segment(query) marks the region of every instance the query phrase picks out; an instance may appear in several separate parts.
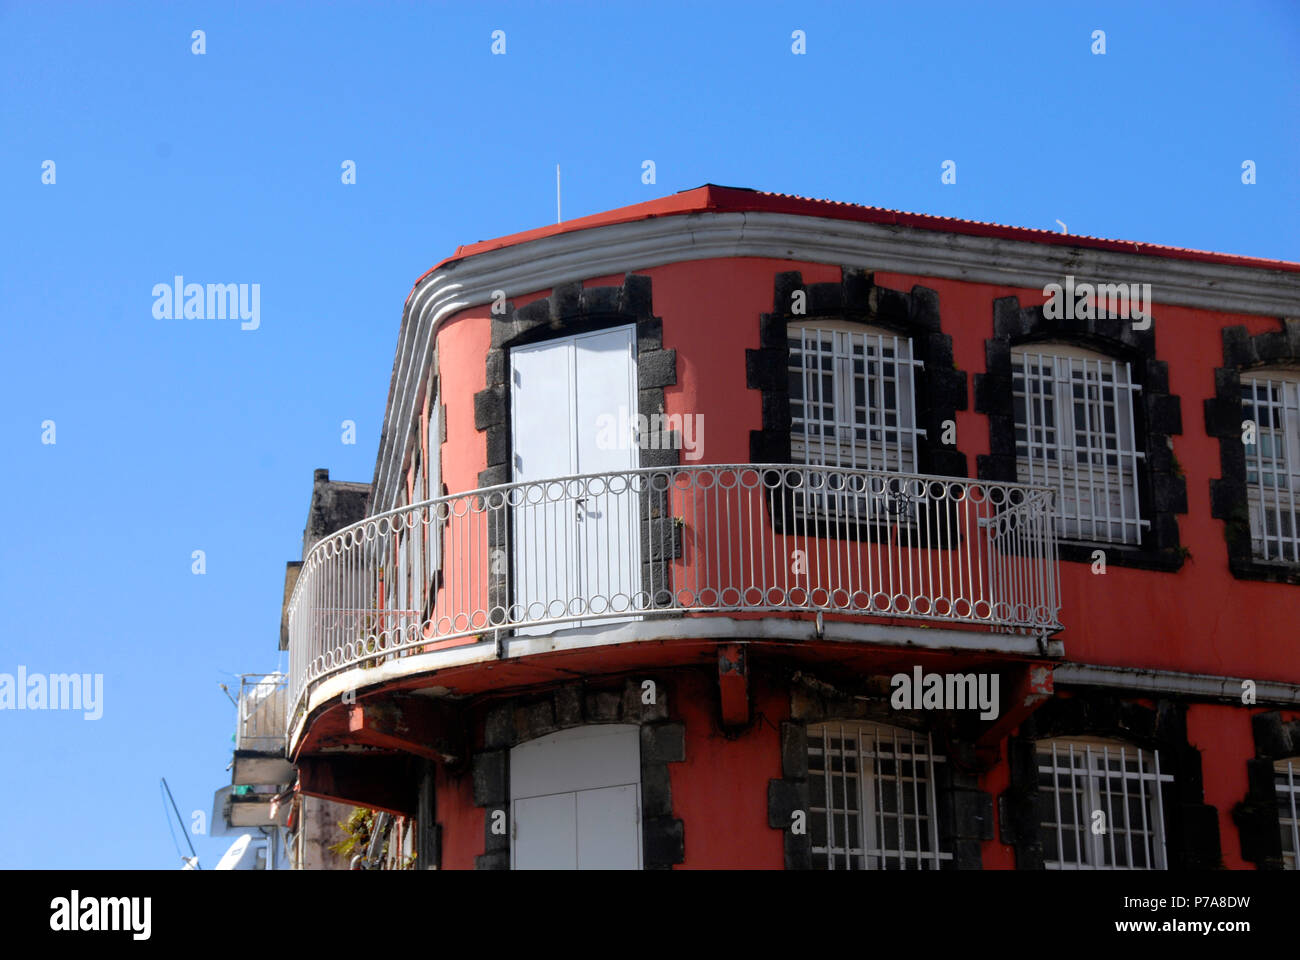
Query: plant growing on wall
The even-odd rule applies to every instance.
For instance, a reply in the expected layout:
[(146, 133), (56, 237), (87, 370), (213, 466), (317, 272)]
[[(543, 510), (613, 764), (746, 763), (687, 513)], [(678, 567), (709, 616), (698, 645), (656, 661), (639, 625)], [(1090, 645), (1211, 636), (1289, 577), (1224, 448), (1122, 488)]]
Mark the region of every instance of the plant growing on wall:
[(337, 824), (345, 835), (344, 839), (327, 848), (333, 853), (340, 856), (350, 856), (364, 851), (368, 843), (373, 826), (374, 811), (361, 807), (355, 807), (347, 820)]

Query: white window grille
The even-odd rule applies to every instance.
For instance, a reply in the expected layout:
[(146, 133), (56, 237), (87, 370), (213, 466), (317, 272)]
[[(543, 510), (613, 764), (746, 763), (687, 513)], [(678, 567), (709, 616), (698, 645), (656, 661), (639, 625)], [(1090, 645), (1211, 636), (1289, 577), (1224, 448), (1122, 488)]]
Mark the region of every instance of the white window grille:
[(1262, 372), (1242, 379), (1243, 418), (1255, 424), (1255, 442), (1245, 446), (1248, 495), (1253, 555), (1262, 561), (1300, 563), (1300, 530), (1297, 526), (1297, 516), (1300, 512), (1300, 373), (1292, 372)]
[(915, 473), (917, 468), (917, 438), (926, 434), (915, 423), (915, 370), (923, 365), (913, 357), (912, 340), (882, 330), (844, 322), (815, 321), (790, 326), (788, 338), (792, 460), (810, 465)]
[[(395, 515), (389, 522), (397, 526), (394, 538), (394, 588), (391, 593), (391, 603), (394, 614), (388, 626), (395, 637), (404, 625), (406, 611), (409, 609), (409, 531), (404, 522), (405, 512)], [(402, 492), (396, 504), (399, 509), (407, 506), (407, 498), (403, 481)]]
[[(429, 387), (433, 397), (429, 413), (426, 444), (428, 457), (427, 463), (428, 499), (435, 499), (442, 496), (440, 385), (437, 375), (431, 375)], [(427, 540), (428, 554), (428, 572), (431, 577), (439, 571), (441, 558), (443, 531), (438, 511), (434, 510), (430, 514)]]
[(1122, 742), (1083, 738), (1046, 740), (1037, 744), (1039, 813), (1045, 865), (1048, 869), (1167, 869), (1162, 784), (1173, 782), (1172, 776), (1161, 772), (1159, 755)]
[[(413, 545), (411, 561), (412, 569), (412, 608), (419, 617), (423, 615), (427, 593), (427, 583), (425, 579), (426, 542), (428, 534), (428, 510), (420, 510), (417, 514), (417, 521), (412, 531)], [(416, 465), (414, 501), (418, 503), (427, 498), (425, 483), (424, 465), (418, 450), (415, 455)]]
[(929, 736), (872, 722), (838, 721), (808, 726), (809, 831), (815, 869), (936, 869), (953, 855), (941, 849), (936, 812), (934, 764), (945, 759), (934, 755)]
[(1300, 869), (1298, 862), (1300, 855), (1300, 815), (1297, 811), (1300, 803), (1300, 761), (1289, 759), (1275, 762), (1275, 785), (1277, 798), (1284, 868), (1290, 870)]
[(1134, 408), (1140, 386), (1132, 381), (1130, 365), (1092, 352), (1060, 344), (1037, 344), (1014, 349), (1012, 359), (1017, 471), (1019, 481), (1047, 485), (1056, 489), (1058, 534), (1064, 538), (1134, 544), (1140, 543), (1142, 529), (1150, 524), (1140, 516), (1137, 463), (1145, 457), (1136, 447)]

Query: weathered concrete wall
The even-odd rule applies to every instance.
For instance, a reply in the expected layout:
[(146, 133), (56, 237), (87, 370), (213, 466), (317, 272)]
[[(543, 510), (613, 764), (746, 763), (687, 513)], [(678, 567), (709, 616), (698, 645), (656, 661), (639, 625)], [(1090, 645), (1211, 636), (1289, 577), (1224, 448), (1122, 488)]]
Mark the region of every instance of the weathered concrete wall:
[(351, 856), (340, 856), (331, 852), (328, 848), (345, 838), (345, 832), (337, 825), (347, 820), (353, 810), (351, 806), (304, 795), (300, 798), (302, 817), (296, 849), (298, 859), (295, 865), (295, 869), (349, 869)]

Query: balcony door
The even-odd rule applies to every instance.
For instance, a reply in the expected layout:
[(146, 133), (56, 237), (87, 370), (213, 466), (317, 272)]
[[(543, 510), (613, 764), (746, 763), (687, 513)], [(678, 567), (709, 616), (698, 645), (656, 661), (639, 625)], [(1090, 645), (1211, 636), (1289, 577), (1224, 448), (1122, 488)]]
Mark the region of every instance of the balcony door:
[[(633, 424), (638, 409), (635, 358), (635, 327), (628, 325), (511, 349), (512, 478), (525, 483), (512, 510), (513, 557), (512, 570), (515, 621), (581, 620), (583, 614), (603, 617), (636, 609), (640, 580), (639, 498), (631, 478), (621, 475), (592, 479), (592, 474), (629, 471), (640, 465)], [(519, 632), (542, 632), (543, 627)]]
[(545, 736), (512, 748), (510, 758), (511, 813), (512, 834), (511, 857), (513, 869), (574, 869), (631, 870), (642, 869), (642, 849), (640, 829), (640, 735), (636, 725), (612, 724), (578, 727)]

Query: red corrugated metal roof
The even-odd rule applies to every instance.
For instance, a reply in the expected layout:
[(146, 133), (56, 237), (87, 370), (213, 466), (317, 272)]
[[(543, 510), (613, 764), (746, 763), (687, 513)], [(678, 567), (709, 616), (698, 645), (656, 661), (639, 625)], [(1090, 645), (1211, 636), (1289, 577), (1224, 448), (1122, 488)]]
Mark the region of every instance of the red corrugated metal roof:
[(483, 253), (573, 231), (619, 223), (700, 212), (768, 212), (904, 226), (912, 228), (1012, 240), (1070, 246), (1202, 262), (1296, 272), (1300, 272), (1300, 263), (1129, 241), (1116, 240), (901, 211), (842, 202), (707, 184), (700, 187), (657, 199), (490, 240), (459, 246), (454, 254), (427, 271), (415, 285), (444, 265)]

